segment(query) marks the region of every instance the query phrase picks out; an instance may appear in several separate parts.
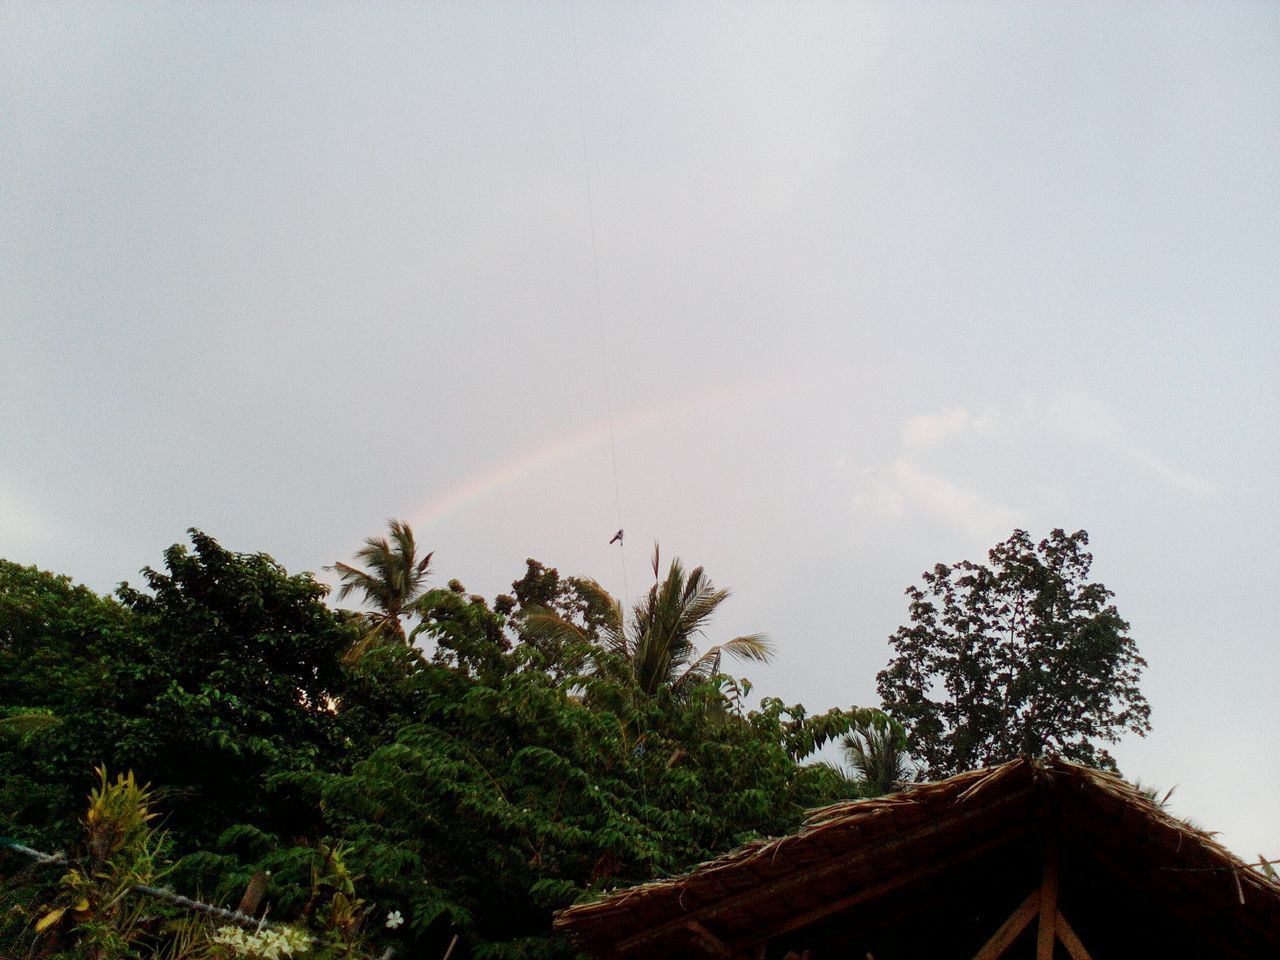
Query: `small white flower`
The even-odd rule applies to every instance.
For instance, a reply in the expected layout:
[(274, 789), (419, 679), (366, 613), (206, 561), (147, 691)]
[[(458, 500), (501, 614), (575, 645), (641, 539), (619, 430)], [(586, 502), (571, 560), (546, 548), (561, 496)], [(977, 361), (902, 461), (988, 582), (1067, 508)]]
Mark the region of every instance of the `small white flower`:
[(404, 918), (399, 910), (394, 910), (388, 913), (385, 924), (388, 929), (395, 929), (401, 926), (404, 922)]

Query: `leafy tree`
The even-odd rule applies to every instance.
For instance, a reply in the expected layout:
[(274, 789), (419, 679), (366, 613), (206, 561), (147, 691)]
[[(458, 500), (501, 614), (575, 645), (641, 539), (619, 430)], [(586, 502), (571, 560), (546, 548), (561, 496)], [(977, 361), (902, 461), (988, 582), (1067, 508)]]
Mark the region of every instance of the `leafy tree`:
[(470, 675), (493, 678), (511, 670), (513, 665), (502, 655), (511, 648), (511, 642), (505, 630), (505, 618), (491, 609), (482, 595), (468, 595), (464, 586), (457, 579), (449, 581), (447, 589), (427, 591), (419, 601), (419, 612), (423, 620), (410, 636), (412, 641), (423, 635), (434, 641), (433, 660), (442, 665), (453, 667)]
[(339, 601), (346, 599), (354, 591), (360, 591), (365, 601), (376, 608), (370, 615), (371, 628), (356, 654), (381, 639), (397, 640), (403, 644), (409, 641), (401, 620), (413, 615), (423, 593), (433, 552), (419, 558), (413, 532), (407, 523), (394, 519), (389, 522), (391, 539), (369, 537), (355, 556), (369, 569), (363, 570), (339, 561), (327, 568), (339, 572), (342, 583), (337, 595)]
[(1105, 585), (1087, 581), (1092, 559), (1085, 530), (1070, 535), (1058, 528), (1037, 545), (1023, 529), (989, 551), (989, 566), (965, 561), (950, 566), (939, 564), (923, 575), (924, 585), (908, 587), (911, 621), (889, 637), (896, 655), (877, 680), (885, 710), (906, 727), (911, 754), (923, 761), (928, 775), (937, 778), (1026, 755), (1058, 754), (1068, 759), (1114, 770), (1114, 760), (1097, 742), (1115, 743), (1125, 729), (1143, 736), (1149, 729), (1149, 707), (1137, 684), (1144, 662)]
[[(559, 680), (581, 673), (592, 649), (601, 645), (601, 633), (614, 615), (615, 601), (593, 581), (577, 577), (561, 578), (558, 571), (531, 558), (526, 560), (526, 574), (512, 585), (512, 594), (495, 597), (494, 611), (507, 617), (508, 628), (513, 632), (529, 662)], [(540, 629), (539, 622), (548, 613), (554, 614), (553, 622), (559, 620), (572, 624), (575, 629)]]
[(120, 661), (135, 662), (145, 655), (145, 646), (131, 611), (62, 576), (0, 560), (0, 833), (20, 835), (34, 843), (60, 843), (77, 832), (81, 797), (78, 784), (122, 734), (130, 706), (126, 690), (131, 680)]
[[(594, 581), (580, 581), (578, 589), (587, 597), (589, 608), (600, 612), (599, 635), (604, 654), (598, 658), (598, 672), (626, 678), (643, 695), (654, 696), (667, 689), (678, 699), (689, 699), (695, 686), (718, 674), (723, 654), (742, 659), (766, 662), (772, 657), (772, 645), (761, 634), (741, 636), (712, 647), (700, 656), (694, 643), (715, 611), (731, 595), (727, 589), (716, 589), (699, 566), (687, 574), (679, 558), (672, 560), (665, 578), (659, 578), (659, 552), (656, 546), (651, 560), (655, 581), (644, 600), (634, 606), (630, 623), (624, 623), (621, 604)], [(587, 631), (553, 610), (533, 611), (525, 619), (525, 631), (538, 640), (590, 640)]]
[(411, 681), (423, 688), (424, 713), (344, 775), (324, 776), (323, 801), (330, 829), (352, 845), (351, 863), (364, 877), (365, 890), (385, 909), (404, 911), (406, 955), (440, 956), (456, 934), (462, 938), (462, 955), (492, 957), (570, 957), (573, 952), (549, 934), (550, 913), (589, 893), (677, 872), (756, 837), (793, 830), (808, 807), (848, 795), (847, 784), (837, 784), (796, 762), (868, 718), (869, 711), (834, 711), (814, 717), (774, 699), (740, 717), (690, 707), (722, 695), (714, 682), (691, 686), (689, 701), (632, 697), (630, 686), (606, 676), (582, 678), (588, 695), (576, 697), (539, 669), (520, 669), (521, 652), (504, 654), (513, 669), (485, 681), (424, 660)]
[(167, 792), (175, 838), (185, 850), (216, 837), (231, 823), (247, 822), (302, 829), (306, 811), (319, 812), (294, 793), (289, 780), (300, 771), (343, 763), (345, 750), (335, 709), (349, 679), (340, 658), (359, 634), (348, 616), (332, 611), (322, 602), (327, 589), (307, 575), (291, 576), (265, 554), (232, 554), (203, 533), (192, 531), (193, 552), (178, 544), (165, 552), (166, 571), (143, 570), (150, 593), (122, 585), (119, 604), (52, 574), (0, 561), (0, 800), (0, 825), (3, 831), (55, 846), (74, 835), (80, 798), (73, 786), (98, 764), (134, 771)]
[(209, 843), (231, 823), (250, 823), (301, 833), (319, 815), (313, 799), (298, 795), (294, 782), (298, 773), (342, 764), (345, 752), (337, 711), (347, 680), (342, 658), (358, 635), (354, 623), (322, 602), (328, 589), (307, 574), (291, 575), (267, 555), (231, 553), (201, 531), (190, 530), (193, 551), (177, 544), (165, 551), (165, 572), (144, 568), (149, 593), (122, 584), (118, 596), (133, 613), (147, 644), (117, 670), (129, 679), (122, 693), (129, 718), (116, 744), (103, 747), (103, 759), (118, 767), (128, 767), (171, 792), (172, 822), (188, 843)]

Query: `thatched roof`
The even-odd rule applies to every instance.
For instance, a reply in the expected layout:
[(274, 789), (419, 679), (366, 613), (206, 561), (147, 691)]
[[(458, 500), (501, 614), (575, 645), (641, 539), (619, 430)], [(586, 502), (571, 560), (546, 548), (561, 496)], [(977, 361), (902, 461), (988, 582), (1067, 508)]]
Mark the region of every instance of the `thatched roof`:
[[(1047, 882), (1046, 863), (1053, 861), (1056, 911), (1095, 960), (1113, 956), (1280, 957), (1280, 886), (1244, 864), (1204, 832), (1166, 813), (1139, 790), (1114, 776), (1056, 759), (1022, 760), (911, 788), (887, 798), (842, 803), (815, 811), (797, 834), (747, 845), (680, 877), (637, 886), (560, 912), (555, 925), (596, 957), (781, 957), (792, 951), (814, 957), (973, 957), (1007, 918), (1011, 922)], [(1028, 950), (1026, 933), (1010, 927), (1011, 952), (994, 955), (1016, 956)]]

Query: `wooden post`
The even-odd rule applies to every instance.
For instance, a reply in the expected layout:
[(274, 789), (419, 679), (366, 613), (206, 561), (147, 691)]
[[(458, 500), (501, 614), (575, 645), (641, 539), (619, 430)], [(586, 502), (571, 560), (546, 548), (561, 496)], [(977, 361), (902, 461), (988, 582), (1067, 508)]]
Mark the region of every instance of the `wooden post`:
[(1032, 892), (1020, 906), (1012, 913), (975, 956), (973, 960), (998, 960), (1014, 942), (1035, 916), (1039, 905), (1040, 890)]
[(1073, 960), (1093, 960), (1073, 929), (1066, 920), (1062, 913), (1058, 911), (1056, 917), (1056, 929), (1057, 937), (1067, 949)]
[(1058, 879), (1058, 852), (1056, 838), (1050, 826), (1044, 846), (1043, 878), (1039, 893), (1039, 921), (1037, 943), (1037, 960), (1053, 960), (1053, 956), (1056, 934)]
[(685, 924), (685, 928), (692, 940), (706, 955), (714, 957), (718, 960), (732, 960), (733, 952), (729, 945), (696, 920), (690, 920)]
[(241, 913), (251, 916), (255, 916), (262, 902), (266, 891), (268, 880), (268, 873), (263, 871), (256, 871), (252, 876), (247, 886), (237, 909)]

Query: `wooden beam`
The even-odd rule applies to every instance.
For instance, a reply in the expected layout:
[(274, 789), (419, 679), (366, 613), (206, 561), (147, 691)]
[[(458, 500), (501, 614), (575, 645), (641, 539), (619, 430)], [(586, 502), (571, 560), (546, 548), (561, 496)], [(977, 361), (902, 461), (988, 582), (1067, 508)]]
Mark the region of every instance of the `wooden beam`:
[(1030, 894), (974, 956), (974, 960), (998, 960), (1026, 928), (1038, 912), (1040, 900), (1040, 890), (1038, 889)]
[(1057, 937), (1067, 949), (1073, 960), (1092, 960), (1090, 955), (1073, 929), (1059, 909), (1056, 915), (1055, 928)]
[(1044, 845), (1043, 875), (1038, 905), (1039, 921), (1037, 940), (1037, 960), (1053, 960), (1056, 932), (1058, 881), (1058, 853), (1056, 839), (1050, 826)]
[(932, 860), (913, 870), (891, 876), (880, 884), (863, 888), (847, 896), (829, 902), (797, 916), (790, 917), (775, 926), (754, 930), (748, 943), (764, 942), (787, 934), (849, 909), (861, 903), (872, 900), (926, 877), (946, 870), (1018, 840), (1033, 827), (1031, 823), (1017, 825), (980, 844), (966, 847), (949, 857)]
[(718, 960), (733, 960), (734, 954), (728, 945), (699, 922), (691, 920), (684, 925), (684, 929), (689, 933), (693, 942), (709, 956), (714, 957)]
[[(989, 818), (999, 820), (994, 814), (1008, 807), (1015, 806), (1037, 792), (1037, 785), (1029, 783), (986, 805), (977, 806), (943, 822), (931, 821), (912, 831), (894, 835), (865, 844), (849, 855), (835, 858), (813, 868), (797, 870), (774, 883), (751, 888), (741, 893), (729, 896), (652, 926), (612, 945), (613, 952), (622, 954), (664, 938), (682, 927), (687, 920), (711, 917), (754, 901), (786, 899), (795, 889), (807, 886), (818, 880), (847, 871), (851, 859), (865, 859), (871, 862), (884, 850), (902, 846), (959, 828), (967, 822)], [(802, 835), (781, 842), (802, 842)]]

